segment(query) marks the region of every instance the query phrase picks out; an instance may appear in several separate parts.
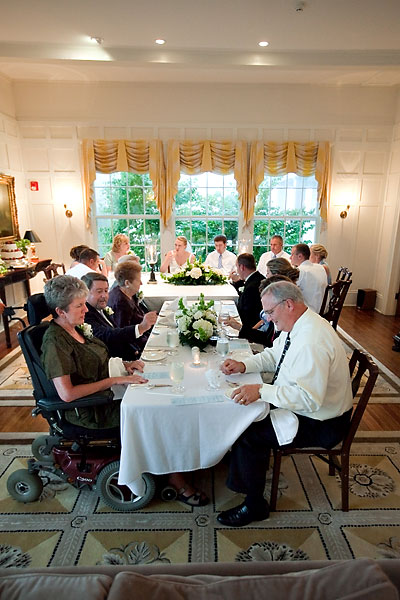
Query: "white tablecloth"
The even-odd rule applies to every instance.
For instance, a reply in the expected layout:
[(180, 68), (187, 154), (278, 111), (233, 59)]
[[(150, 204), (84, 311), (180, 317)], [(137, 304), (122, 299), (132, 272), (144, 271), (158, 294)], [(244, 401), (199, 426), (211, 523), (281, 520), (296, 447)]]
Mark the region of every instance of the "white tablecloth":
[(148, 284), (150, 273), (142, 273), (142, 283), (141, 290), (143, 291), (146, 304), (153, 310), (159, 310), (165, 300), (172, 300), (178, 297), (185, 297), (189, 299), (197, 299), (202, 292), (207, 299), (212, 299), (233, 300), (237, 299), (238, 295), (235, 288), (229, 283), (223, 285), (187, 286), (178, 286), (165, 282), (161, 277), (159, 273), (156, 273), (157, 284)]
[[(145, 472), (156, 474), (191, 471), (209, 467), (218, 463), (245, 429), (256, 419), (267, 413), (268, 405), (260, 400), (248, 406), (236, 404), (224, 395), (224, 390), (207, 391), (206, 370), (217, 365), (221, 360), (217, 354), (201, 353), (201, 358), (204, 363), (201, 367), (191, 366), (191, 348), (180, 346), (174, 359), (180, 358), (185, 361), (185, 375), (184, 380), (185, 392), (183, 397), (173, 395), (170, 387), (148, 390), (141, 387), (128, 387), (121, 403), (121, 440), (122, 444), (119, 477), (119, 483), (128, 485), (135, 494), (142, 495), (144, 490), (141, 474)], [(156, 376), (155, 381), (165, 381), (168, 371), (168, 360), (164, 358), (156, 363), (146, 362), (146, 370)], [(262, 383), (259, 373), (229, 376), (237, 383)], [(165, 328), (160, 328), (158, 337), (151, 335), (149, 348), (165, 348)], [(239, 358), (238, 353), (249, 352), (246, 340), (231, 340), (232, 348), (235, 352), (235, 358)], [(180, 405), (174, 405), (175, 401), (197, 402), (200, 396), (207, 402)], [(215, 402), (206, 401), (213, 397)], [(230, 393), (233, 388), (228, 388)]]

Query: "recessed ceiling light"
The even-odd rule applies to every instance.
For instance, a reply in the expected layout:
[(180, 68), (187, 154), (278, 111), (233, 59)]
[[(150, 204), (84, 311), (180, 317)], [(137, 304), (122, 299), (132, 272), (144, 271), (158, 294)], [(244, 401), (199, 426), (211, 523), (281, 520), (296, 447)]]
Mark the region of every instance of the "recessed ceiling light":
[(161, 45), (165, 44), (167, 42), (163, 39), (156, 39), (155, 42), (156, 44)]
[(259, 46), (264, 47), (268, 46), (269, 44), (269, 42), (265, 41), (260, 41), (258, 44)]
[(96, 44), (101, 45), (103, 43), (104, 39), (100, 37), (90, 36), (90, 40), (94, 43), (98, 43)]

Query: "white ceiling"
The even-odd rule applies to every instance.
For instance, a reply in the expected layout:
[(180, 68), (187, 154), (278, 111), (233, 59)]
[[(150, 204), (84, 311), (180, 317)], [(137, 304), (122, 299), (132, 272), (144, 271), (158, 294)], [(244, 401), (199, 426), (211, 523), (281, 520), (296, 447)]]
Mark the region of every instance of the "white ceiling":
[[(297, 0), (0, 0), (0, 74), (12, 80), (60, 81), (161, 82), (295, 83), (343, 85), (348, 84), (389, 86), (400, 85), (400, 0), (304, 0), (304, 10), (296, 11)], [(101, 46), (91, 43), (88, 36), (104, 38)], [(154, 40), (160, 37), (168, 42), (161, 47), (155, 45)], [(268, 48), (258, 47), (259, 40), (269, 40)]]

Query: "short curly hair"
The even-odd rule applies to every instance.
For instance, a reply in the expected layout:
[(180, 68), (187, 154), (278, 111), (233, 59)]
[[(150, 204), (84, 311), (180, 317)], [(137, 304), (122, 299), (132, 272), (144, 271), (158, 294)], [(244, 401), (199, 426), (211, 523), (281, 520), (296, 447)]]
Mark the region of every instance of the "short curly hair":
[(44, 287), (44, 297), (53, 317), (57, 319), (58, 315), (55, 309), (58, 308), (66, 312), (68, 312), (71, 302), (76, 298), (88, 297), (88, 289), (84, 282), (75, 277), (67, 275), (59, 275), (47, 281)]
[(129, 260), (122, 263), (118, 263), (114, 273), (116, 282), (120, 286), (124, 286), (126, 280), (132, 282), (141, 271), (141, 265), (136, 261)]
[(115, 235), (113, 239), (112, 250), (114, 252), (119, 252), (120, 248), (121, 248), (122, 244), (126, 243), (130, 244), (130, 242), (129, 237), (125, 234), (120, 233)]

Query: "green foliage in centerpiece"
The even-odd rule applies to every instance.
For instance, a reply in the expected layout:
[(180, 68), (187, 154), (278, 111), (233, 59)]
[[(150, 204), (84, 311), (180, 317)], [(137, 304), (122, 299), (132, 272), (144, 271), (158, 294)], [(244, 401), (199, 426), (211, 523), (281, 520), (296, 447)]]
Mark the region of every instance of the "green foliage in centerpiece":
[(179, 271), (171, 275), (161, 273), (161, 277), (170, 283), (177, 285), (220, 285), (226, 283), (227, 279), (220, 270), (205, 265), (199, 261), (195, 261), (193, 264), (188, 261), (181, 268)]
[(7, 272), (8, 268), (2, 259), (0, 257), (0, 275), (5, 274), (3, 273)]
[(198, 302), (189, 307), (185, 306), (182, 297), (179, 301), (178, 308), (175, 317), (178, 329), (180, 342), (184, 345), (197, 346), (202, 350), (208, 343), (209, 339), (217, 330), (217, 317), (215, 311), (212, 307), (215, 305), (213, 299), (205, 303), (204, 294), (201, 294)]

